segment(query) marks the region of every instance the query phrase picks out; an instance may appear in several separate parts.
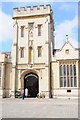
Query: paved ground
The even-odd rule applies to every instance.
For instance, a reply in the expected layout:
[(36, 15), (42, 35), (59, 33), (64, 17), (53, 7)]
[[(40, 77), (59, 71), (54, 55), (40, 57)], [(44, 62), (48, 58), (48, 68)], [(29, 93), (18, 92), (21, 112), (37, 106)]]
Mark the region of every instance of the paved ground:
[(5, 118), (78, 118), (78, 100), (76, 99), (69, 99), (71, 100), (67, 99), (46, 99), (48, 98), (44, 99), (23, 99), (25, 100), (19, 99), (13, 99), (7, 98), (9, 99), (3, 99), (2, 104), (2, 117)]

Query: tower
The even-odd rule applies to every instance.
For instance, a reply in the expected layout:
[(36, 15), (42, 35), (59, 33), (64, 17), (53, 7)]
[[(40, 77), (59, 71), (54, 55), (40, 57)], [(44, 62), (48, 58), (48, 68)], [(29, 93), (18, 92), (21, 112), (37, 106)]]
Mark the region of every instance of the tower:
[(39, 93), (41, 93), (41, 92), (45, 94), (45, 96), (49, 96), (50, 86), (50, 65), (52, 53), (54, 45), (54, 25), (53, 16), (53, 12), (50, 5), (49, 4), (44, 7), (44, 5), (40, 5), (40, 8), (36, 7), (38, 6), (33, 6), (33, 10), (29, 5), (25, 11), (25, 8), (21, 6), (20, 11), (18, 8), (14, 8), (13, 13), (13, 35), (12, 54), (12, 93), (13, 97), (15, 95), (15, 91), (19, 89), (20, 88), (24, 88), (24, 76), (27, 74), (34, 73), (38, 75), (39, 79)]

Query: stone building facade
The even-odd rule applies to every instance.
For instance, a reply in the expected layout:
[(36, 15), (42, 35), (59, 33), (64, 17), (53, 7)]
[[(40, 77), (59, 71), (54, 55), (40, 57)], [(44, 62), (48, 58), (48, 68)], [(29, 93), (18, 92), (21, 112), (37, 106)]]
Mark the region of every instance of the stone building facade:
[(36, 97), (38, 93), (41, 93), (45, 95), (45, 97), (76, 97), (78, 96), (79, 80), (79, 68), (80, 62), (79, 53), (79, 49), (75, 49), (71, 44), (68, 39), (68, 36), (66, 36), (66, 40), (64, 45), (63, 45), (61, 49), (54, 49), (54, 27), (53, 12), (50, 5), (46, 5), (46, 7), (43, 6), (45, 5), (40, 5), (40, 8), (36, 8), (38, 7), (34, 5), (32, 10), (30, 6), (28, 6), (26, 11), (24, 7), (19, 8), (21, 9), (15, 8), (13, 10), (13, 38), (12, 49), (11, 53), (0, 53), (0, 97), (15, 97), (15, 93), (19, 88), (24, 89), (24, 93), (26, 88), (28, 89), (28, 97)]

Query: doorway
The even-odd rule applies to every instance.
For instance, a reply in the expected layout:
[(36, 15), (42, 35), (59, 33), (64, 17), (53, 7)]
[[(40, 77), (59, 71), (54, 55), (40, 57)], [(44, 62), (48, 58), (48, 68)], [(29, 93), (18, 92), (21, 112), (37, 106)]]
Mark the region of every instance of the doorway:
[(32, 72), (27, 74), (24, 76), (24, 97), (26, 97), (26, 91), (25, 93), (26, 89), (28, 90), (28, 96), (27, 97), (36, 97), (39, 92), (39, 79), (38, 75)]

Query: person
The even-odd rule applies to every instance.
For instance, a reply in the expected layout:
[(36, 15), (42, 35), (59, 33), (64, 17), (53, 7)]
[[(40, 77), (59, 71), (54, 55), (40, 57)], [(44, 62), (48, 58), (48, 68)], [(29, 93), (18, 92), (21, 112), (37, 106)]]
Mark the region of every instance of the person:
[(24, 89), (22, 89), (22, 98), (24, 101)]
[(25, 95), (27, 98), (28, 94), (28, 88), (26, 88), (25, 91)]

